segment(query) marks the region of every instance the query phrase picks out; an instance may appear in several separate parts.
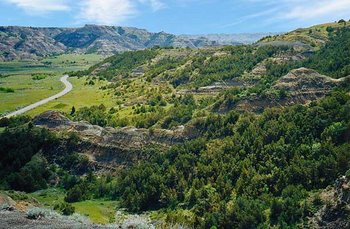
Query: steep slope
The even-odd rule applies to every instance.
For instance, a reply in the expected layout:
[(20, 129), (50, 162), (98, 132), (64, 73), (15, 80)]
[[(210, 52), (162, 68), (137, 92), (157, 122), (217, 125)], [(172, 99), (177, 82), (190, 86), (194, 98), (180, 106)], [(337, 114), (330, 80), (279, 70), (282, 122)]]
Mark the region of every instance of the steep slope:
[(55, 36), (63, 31), (62, 29), (54, 28), (47, 28), (43, 29), (26, 27), (15, 27), (12, 26), (8, 27), (0, 27), (0, 60), (10, 60), (19, 58), (24, 59), (31, 59), (39, 56), (43, 56), (51, 54), (60, 53), (67, 51), (67, 47), (53, 38)]

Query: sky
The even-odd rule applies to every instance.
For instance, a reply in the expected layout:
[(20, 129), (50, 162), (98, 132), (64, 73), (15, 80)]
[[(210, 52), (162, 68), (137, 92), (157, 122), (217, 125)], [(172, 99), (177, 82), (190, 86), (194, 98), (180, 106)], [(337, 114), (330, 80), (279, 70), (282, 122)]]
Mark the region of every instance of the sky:
[(0, 0), (0, 25), (11, 25), (49, 27), (76, 27), (91, 24), (129, 26), (146, 29), (153, 32), (163, 31), (175, 34), (246, 33), (263, 32), (284, 32), (299, 28), (327, 22), (331, 22), (343, 19), (350, 20), (350, 0)]

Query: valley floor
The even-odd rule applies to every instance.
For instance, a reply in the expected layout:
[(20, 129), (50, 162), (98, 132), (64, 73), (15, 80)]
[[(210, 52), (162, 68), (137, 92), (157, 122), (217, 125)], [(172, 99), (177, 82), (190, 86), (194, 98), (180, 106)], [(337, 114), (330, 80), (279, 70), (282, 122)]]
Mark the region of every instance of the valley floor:
[(6, 115), (5, 117), (9, 118), (15, 116), (23, 114), (38, 107), (57, 99), (69, 93), (73, 88), (72, 84), (68, 81), (68, 75), (66, 75), (62, 77), (61, 76), (60, 81), (65, 85), (65, 89), (59, 93), (50, 97), (43, 99), (37, 102), (32, 104)]

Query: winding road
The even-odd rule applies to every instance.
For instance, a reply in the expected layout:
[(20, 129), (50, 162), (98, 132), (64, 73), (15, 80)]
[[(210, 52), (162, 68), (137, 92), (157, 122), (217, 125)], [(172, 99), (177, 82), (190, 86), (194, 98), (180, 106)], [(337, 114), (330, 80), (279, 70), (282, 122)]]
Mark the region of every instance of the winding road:
[(65, 85), (65, 89), (59, 93), (50, 97), (46, 98), (35, 103), (25, 107), (21, 109), (8, 114), (9, 115), (3, 116), (7, 118), (8, 118), (22, 114), (35, 108), (45, 104), (47, 103), (63, 96), (70, 92), (73, 88), (73, 86), (68, 80), (69, 75), (65, 75), (60, 78), (60, 81)]

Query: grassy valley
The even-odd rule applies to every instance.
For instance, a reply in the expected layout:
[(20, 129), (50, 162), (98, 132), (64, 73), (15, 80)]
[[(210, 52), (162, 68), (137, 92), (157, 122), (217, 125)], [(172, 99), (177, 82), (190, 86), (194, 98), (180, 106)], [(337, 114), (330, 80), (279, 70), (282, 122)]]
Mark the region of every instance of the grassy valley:
[[(72, 71), (83, 70), (100, 61), (104, 57), (97, 55), (75, 55), (63, 55), (46, 58), (40, 61), (29, 62), (29, 61), (24, 62), (20, 61), (2, 62), (0, 64), (0, 87), (6, 89), (6, 88), (14, 90), (7, 94), (3, 89), (0, 101), (2, 105), (0, 108), (0, 113), (4, 114), (35, 102), (55, 94), (62, 90), (64, 87), (59, 79), (65, 72)], [(78, 86), (85, 83), (84, 79), (74, 83)], [(98, 89), (96, 86), (96, 92)]]

